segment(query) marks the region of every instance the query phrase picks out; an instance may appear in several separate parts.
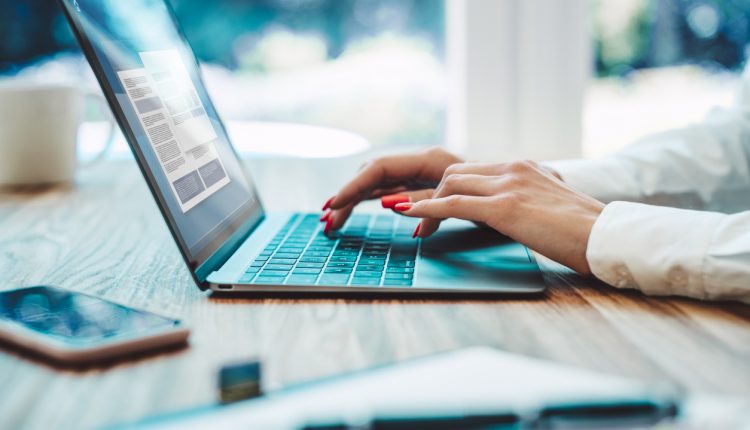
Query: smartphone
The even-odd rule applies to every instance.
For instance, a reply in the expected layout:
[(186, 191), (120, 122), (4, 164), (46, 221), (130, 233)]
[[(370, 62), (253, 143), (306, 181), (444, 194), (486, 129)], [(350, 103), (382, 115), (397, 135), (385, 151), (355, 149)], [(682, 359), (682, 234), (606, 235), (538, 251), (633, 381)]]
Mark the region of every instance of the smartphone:
[(90, 295), (48, 286), (34, 286), (0, 292), (0, 339), (58, 362), (70, 364), (80, 364), (113, 359), (131, 354), (185, 344), (190, 332), (179, 320), (132, 308)]

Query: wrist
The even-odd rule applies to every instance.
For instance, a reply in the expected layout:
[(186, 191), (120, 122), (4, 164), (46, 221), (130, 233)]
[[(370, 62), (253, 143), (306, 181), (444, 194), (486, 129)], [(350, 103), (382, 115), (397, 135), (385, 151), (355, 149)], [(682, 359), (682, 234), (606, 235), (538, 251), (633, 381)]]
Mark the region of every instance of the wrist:
[(600, 217), (606, 205), (598, 201), (592, 199), (591, 205), (587, 209), (581, 224), (584, 227), (581, 236), (583, 240), (581, 241), (577, 251), (576, 266), (572, 268), (582, 275), (589, 276), (593, 274), (592, 270), (587, 257), (589, 245), (593, 231), (597, 221)]

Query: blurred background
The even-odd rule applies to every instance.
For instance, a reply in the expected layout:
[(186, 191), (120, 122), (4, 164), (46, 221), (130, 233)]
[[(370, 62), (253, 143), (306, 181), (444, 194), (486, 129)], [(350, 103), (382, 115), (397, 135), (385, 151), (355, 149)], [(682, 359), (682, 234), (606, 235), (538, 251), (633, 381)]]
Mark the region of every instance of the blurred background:
[[(222, 116), (228, 120), (280, 121), (337, 127), (361, 134), (376, 146), (413, 146), (441, 144), (445, 141), (446, 117), (451, 112), (446, 48), (454, 34), (446, 29), (450, 11), (442, 0), (170, 0), (181, 25), (203, 65), (207, 85)], [(700, 120), (713, 107), (731, 104), (749, 49), (750, 0), (589, 0), (583, 22), (588, 26), (590, 61), (581, 110), (580, 151), (587, 156), (602, 155), (650, 133)], [(0, 74), (6, 76), (61, 77), (94, 80), (56, 3), (48, 0), (0, 0)]]

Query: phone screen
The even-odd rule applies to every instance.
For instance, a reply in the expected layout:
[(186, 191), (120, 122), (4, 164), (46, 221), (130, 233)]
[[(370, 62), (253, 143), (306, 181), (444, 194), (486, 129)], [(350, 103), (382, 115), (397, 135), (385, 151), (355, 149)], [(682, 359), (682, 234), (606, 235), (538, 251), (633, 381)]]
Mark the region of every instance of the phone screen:
[(28, 329), (66, 344), (80, 347), (118, 339), (134, 337), (147, 332), (152, 332), (160, 328), (170, 328), (180, 323), (176, 320), (134, 309), (105, 300), (84, 294), (46, 286), (37, 286), (0, 293), (0, 320), (20, 325)]

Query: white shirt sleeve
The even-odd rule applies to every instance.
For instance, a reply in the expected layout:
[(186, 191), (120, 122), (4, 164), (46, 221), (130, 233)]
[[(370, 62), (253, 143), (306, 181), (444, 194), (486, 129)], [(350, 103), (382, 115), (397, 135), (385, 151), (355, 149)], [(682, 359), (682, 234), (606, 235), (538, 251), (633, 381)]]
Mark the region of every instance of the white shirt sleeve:
[(587, 250), (587, 259), (594, 275), (609, 284), (618, 287), (639, 289), (649, 294), (668, 295), (682, 295), (704, 299), (730, 299), (750, 302), (750, 212), (740, 212), (750, 210), (750, 114), (743, 106), (732, 110), (716, 111), (702, 124), (653, 136), (607, 158), (596, 160), (579, 160), (548, 163), (572, 186), (608, 204), (592, 229)]
[(749, 209), (750, 197), (750, 112), (740, 107), (730, 110), (716, 110), (702, 123), (689, 127), (657, 134), (628, 147), (608, 157), (594, 160), (570, 160), (545, 163), (558, 172), (568, 184), (604, 202), (623, 200), (685, 208), (736, 212)]
[(587, 259), (594, 275), (608, 284), (621, 288), (636, 288), (653, 295), (682, 295), (701, 299), (722, 300), (740, 300), (750, 303), (750, 212), (729, 215), (720, 213), (680, 209), (625, 202), (613, 202), (607, 205), (592, 229), (587, 250)]

